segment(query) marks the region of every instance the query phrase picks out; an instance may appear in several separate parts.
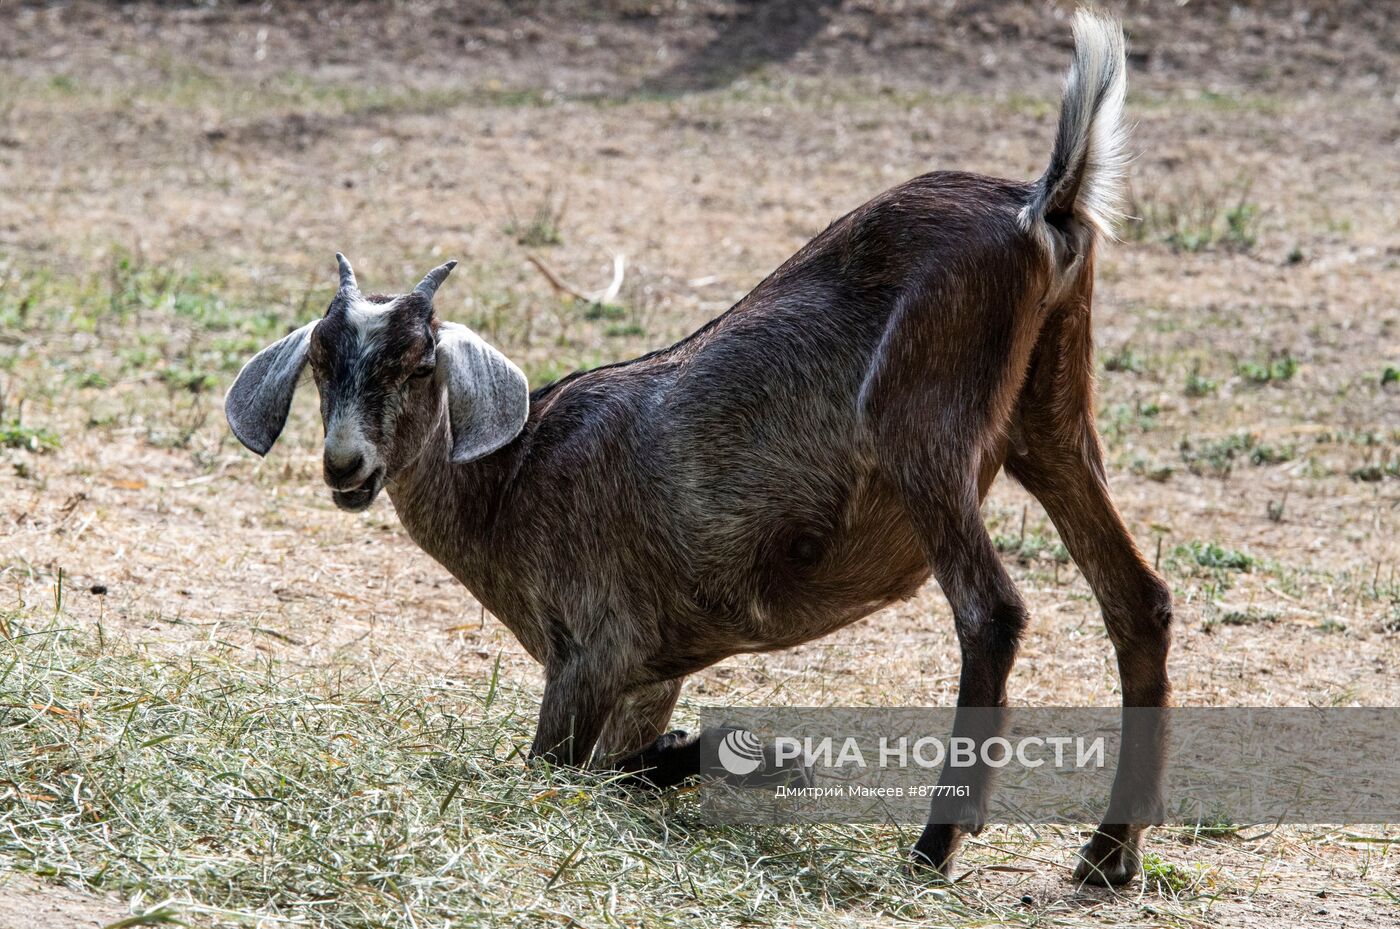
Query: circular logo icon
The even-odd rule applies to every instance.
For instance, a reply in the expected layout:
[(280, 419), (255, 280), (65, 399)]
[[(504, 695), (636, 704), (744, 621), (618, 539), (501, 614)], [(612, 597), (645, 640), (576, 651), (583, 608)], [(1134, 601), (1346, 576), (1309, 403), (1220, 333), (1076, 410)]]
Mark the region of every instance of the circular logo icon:
[(763, 763), (762, 745), (758, 737), (748, 730), (736, 729), (728, 732), (721, 741), (718, 747), (718, 758), (723, 768), (731, 774), (738, 776), (748, 775), (757, 770)]

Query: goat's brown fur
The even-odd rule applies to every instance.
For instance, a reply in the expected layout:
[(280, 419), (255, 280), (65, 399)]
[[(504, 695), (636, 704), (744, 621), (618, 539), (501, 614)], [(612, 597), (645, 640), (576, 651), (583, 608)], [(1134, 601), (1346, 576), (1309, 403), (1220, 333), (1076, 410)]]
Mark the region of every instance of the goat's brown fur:
[[(979, 504), (1003, 467), (1042, 502), (1101, 603), (1122, 674), (1125, 707), (1162, 707), (1168, 699), (1169, 591), (1140, 555), (1108, 495), (1094, 417), (1090, 312), (1095, 242), (1112, 191), (1087, 188), (1112, 160), (1113, 127), (1095, 127), (1095, 114), (1122, 101), (1122, 47), (1116, 26), (1090, 17), (1076, 23), (1079, 41), (1051, 171), (1034, 185), (951, 171), (924, 175), (892, 189), (833, 223), (725, 314), (674, 347), (569, 377), (533, 392), (518, 437), (468, 463), (455, 454), (451, 387), (402, 379), (425, 353), (421, 338), (392, 341), (369, 362), (388, 409), (375, 436), (390, 495), (410, 536), (472, 591), (546, 668), (547, 680), (532, 754), (575, 765), (596, 756), (627, 769), (658, 768), (657, 781), (683, 775), (695, 741), (663, 733), (686, 675), (738, 653), (789, 647), (824, 635), (915, 592), (933, 574), (952, 605), (963, 660), (958, 707), (1005, 707), (1007, 679), (1028, 614), (982, 523)], [(1125, 749), (1106, 822), (1082, 855), (1081, 877), (1119, 883), (1137, 872), (1141, 831), (1159, 811), (1164, 729), (1125, 715)], [(946, 869), (961, 837), (984, 821), (989, 771), (985, 766), (944, 772), (945, 782), (970, 785), (972, 800), (937, 804), (914, 851), (916, 861)], [(334, 345), (345, 342), (342, 319), (314, 340), (319, 387), (334, 394)], [(955, 735), (994, 735), (1000, 714), (959, 714)], [(230, 394), (230, 421), (249, 420), (242, 398)], [(351, 487), (357, 507), (374, 495)]]

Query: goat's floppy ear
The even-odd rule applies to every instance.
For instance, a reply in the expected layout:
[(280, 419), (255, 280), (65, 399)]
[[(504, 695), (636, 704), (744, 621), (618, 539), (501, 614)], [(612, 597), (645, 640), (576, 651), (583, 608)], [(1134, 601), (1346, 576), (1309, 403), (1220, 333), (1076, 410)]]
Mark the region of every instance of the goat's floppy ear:
[(518, 367), (467, 327), (444, 322), (439, 329), (436, 350), (436, 368), (438, 380), (446, 389), (452, 440), (452, 462), (464, 463), (486, 456), (512, 441), (523, 429), (529, 414), (528, 380)]
[(230, 388), (225, 401), (226, 417), (234, 434), (247, 448), (261, 456), (268, 452), (285, 426), (297, 381), (307, 362), (310, 338), (316, 322), (302, 327), (262, 350), (246, 363)]

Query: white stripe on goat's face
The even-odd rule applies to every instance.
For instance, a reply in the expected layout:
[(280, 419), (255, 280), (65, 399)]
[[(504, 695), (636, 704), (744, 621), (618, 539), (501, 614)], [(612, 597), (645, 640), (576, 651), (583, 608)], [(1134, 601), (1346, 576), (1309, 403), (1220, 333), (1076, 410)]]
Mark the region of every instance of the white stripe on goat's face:
[[(376, 351), (382, 341), (382, 335), (391, 320), (393, 303), (375, 304), (356, 293), (347, 303), (345, 317), (351, 336), (346, 342), (353, 354), (349, 366), (350, 382), (337, 385), (336, 402), (332, 404), (325, 419), (326, 435), (324, 446), (325, 473), (328, 484), (335, 490), (352, 491), (361, 487), (380, 466), (380, 457), (368, 434), (366, 390), (374, 366)], [(388, 433), (381, 420), (379, 434)]]
[(363, 348), (376, 342), (389, 323), (396, 300), (380, 303), (372, 302), (357, 292), (347, 302), (346, 311), (347, 319), (353, 329), (357, 343)]

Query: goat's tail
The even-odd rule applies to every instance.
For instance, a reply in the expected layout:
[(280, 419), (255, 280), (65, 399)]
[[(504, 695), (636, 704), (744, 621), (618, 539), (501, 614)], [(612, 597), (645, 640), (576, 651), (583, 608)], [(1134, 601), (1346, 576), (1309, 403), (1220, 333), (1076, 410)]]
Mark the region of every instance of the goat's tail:
[(1086, 222), (1100, 234), (1112, 236), (1112, 222), (1119, 213), (1121, 181), (1126, 161), (1124, 150), (1127, 132), (1121, 121), (1127, 81), (1121, 24), (1109, 16), (1082, 9), (1075, 14), (1073, 25), (1075, 48), (1060, 111), (1057, 135), (1048, 169), (1037, 184), (1021, 219), (1028, 228), (1041, 219), (1061, 228), (1071, 217)]

